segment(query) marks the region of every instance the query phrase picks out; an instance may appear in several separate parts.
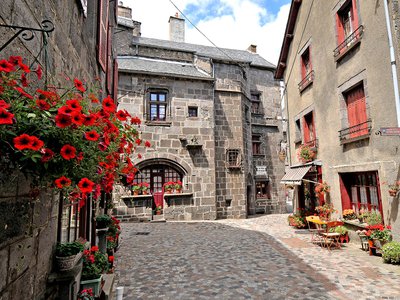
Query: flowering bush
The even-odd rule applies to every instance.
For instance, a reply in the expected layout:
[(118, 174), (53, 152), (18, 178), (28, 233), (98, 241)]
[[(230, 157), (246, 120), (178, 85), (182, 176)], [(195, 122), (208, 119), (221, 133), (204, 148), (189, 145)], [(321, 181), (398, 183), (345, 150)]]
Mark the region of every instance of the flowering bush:
[(96, 279), (100, 277), (102, 273), (107, 272), (109, 267), (106, 255), (102, 254), (99, 250), (97, 246), (93, 246), (90, 250), (85, 250), (83, 254), (83, 263), (82, 276), (82, 280), (87, 280)]
[(148, 183), (144, 182), (143, 181), (140, 185), (141, 191), (143, 192), (147, 192), (150, 186)]
[(354, 209), (347, 209), (342, 212), (343, 216), (344, 219), (347, 220), (353, 220), (357, 218), (357, 217), (354, 211), (352, 210)]
[(106, 237), (107, 243), (107, 249), (113, 249), (117, 247), (118, 243), (119, 236), (121, 232), (120, 221), (114, 217), (112, 215), (111, 220), (111, 225), (109, 225), (109, 226)]
[(316, 153), (313, 151), (312, 151), (310, 147), (305, 145), (302, 145), (299, 149), (297, 154), (299, 161), (300, 159), (303, 163), (312, 161), (314, 158)]
[(164, 189), (166, 190), (170, 190), (174, 189), (175, 185), (175, 183), (171, 181), (167, 182), (164, 184)]
[(141, 189), (141, 185), (139, 184), (136, 184), (132, 185), (132, 190), (135, 191), (140, 191)]
[(392, 242), (385, 244), (382, 249), (382, 257), (384, 262), (387, 263), (396, 264), (400, 264), (400, 243), (395, 241), (392, 241)]
[(366, 228), (368, 229), (365, 234), (370, 240), (378, 239), (377, 240), (385, 242), (391, 241), (392, 237), (391, 231), (391, 227), (390, 226), (386, 226), (386, 228), (383, 224), (380, 224), (376, 225), (371, 225)]
[(330, 203), (326, 203), (322, 206), (319, 206), (314, 209), (318, 212), (318, 213), (321, 219), (329, 220), (332, 213), (336, 212), (336, 211), (333, 206), (334, 205)]
[[(94, 90), (90, 90), (79, 80), (67, 81), (67, 89), (53, 86), (43, 89), (35, 88), (40, 85), (41, 69), (36, 70), (36, 75), (24, 64), (22, 58), (18, 56), (0, 60), (0, 160), (3, 172), (18, 169), (32, 177), (36, 186), (52, 185), (56, 188), (66, 190), (72, 200), (81, 197), (85, 198), (88, 193), (95, 191), (95, 197), (99, 195), (101, 190), (111, 192), (114, 182), (123, 179), (128, 184), (132, 184), (136, 170), (128, 156), (135, 150), (135, 146), (143, 143), (135, 126), (140, 124), (140, 120), (124, 110), (116, 111), (115, 101), (109, 96), (100, 101), (96, 96)], [(151, 147), (150, 143), (146, 141), (145, 146)]]
[(176, 181), (174, 186), (175, 190), (181, 190), (182, 188), (182, 182), (178, 180), (177, 183)]
[(317, 196), (321, 196), (324, 193), (329, 193), (330, 191), (330, 187), (325, 181), (322, 183), (318, 183), (315, 188), (316, 189), (314, 189)]
[(96, 299), (94, 297), (93, 289), (91, 288), (87, 289), (85, 289), (79, 292), (78, 295), (78, 300), (92, 300)]

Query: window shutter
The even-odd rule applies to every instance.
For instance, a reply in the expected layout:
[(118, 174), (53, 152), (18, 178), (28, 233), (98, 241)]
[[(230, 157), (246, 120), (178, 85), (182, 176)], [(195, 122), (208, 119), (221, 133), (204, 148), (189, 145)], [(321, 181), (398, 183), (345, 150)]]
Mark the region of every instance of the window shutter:
[(114, 59), (114, 67), (113, 90), (113, 98), (116, 104), (117, 104), (118, 98), (118, 66), (117, 59)]
[(362, 85), (348, 93), (346, 98), (347, 104), (348, 115), (349, 127), (355, 126), (364, 123), (360, 128), (353, 128), (358, 131), (349, 134), (351, 138), (368, 134), (367, 124), (365, 123), (367, 120), (366, 107), (364, 90)]
[(301, 60), (301, 79), (304, 79), (306, 75), (306, 68), (304, 60), (304, 58), (302, 55)]
[(106, 72), (107, 66), (107, 32), (108, 22), (109, 4), (108, 0), (99, 0), (99, 9), (98, 32), (98, 40), (97, 45), (98, 49), (97, 54), (98, 61), (102, 68), (104, 72)]
[(108, 94), (111, 94), (113, 85), (112, 87), (113, 74), (112, 47), (112, 26), (108, 27), (107, 42), (107, 70), (106, 74), (107, 88)]
[(340, 182), (340, 190), (341, 196), (342, 208), (343, 210), (352, 208), (351, 199), (347, 189), (344, 183), (342, 176), (340, 174), (339, 178)]
[(310, 134), (307, 122), (305, 118), (303, 118), (303, 131), (304, 143), (306, 143), (310, 142)]
[(353, 28), (353, 32), (354, 31), (358, 28), (359, 24), (358, 19), (357, 5), (357, 1), (356, 0), (352, 0), (351, 13), (351, 20)]
[(340, 45), (344, 40), (344, 30), (341, 18), (341, 17), (338, 12), (336, 15), (336, 25), (337, 29), (338, 45)]

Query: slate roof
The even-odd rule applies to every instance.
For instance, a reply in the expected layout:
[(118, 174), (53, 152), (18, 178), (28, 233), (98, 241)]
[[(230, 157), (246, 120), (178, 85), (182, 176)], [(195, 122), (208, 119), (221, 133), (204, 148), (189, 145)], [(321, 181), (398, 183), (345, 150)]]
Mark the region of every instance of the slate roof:
[(117, 58), (118, 62), (118, 66), (119, 70), (137, 73), (144, 73), (159, 74), (165, 76), (181, 76), (190, 78), (199, 79), (203, 79), (214, 80), (211, 76), (204, 72), (196, 68), (193, 64), (185, 63), (181, 63), (169, 61), (165, 61), (153, 59), (147, 59), (134, 56), (121, 56)]
[[(156, 39), (151, 38), (137, 37), (133, 37), (133, 44), (137, 44), (141, 45), (173, 50), (182, 51), (192, 52), (200, 56), (208, 57), (214, 59), (228, 61), (244, 62), (249, 63), (253, 66), (275, 69), (277, 67), (263, 58), (258, 54), (252, 53), (246, 50), (238, 50), (222, 48), (223, 52), (215, 47), (200, 45)], [(227, 55), (223, 54), (224, 51)]]

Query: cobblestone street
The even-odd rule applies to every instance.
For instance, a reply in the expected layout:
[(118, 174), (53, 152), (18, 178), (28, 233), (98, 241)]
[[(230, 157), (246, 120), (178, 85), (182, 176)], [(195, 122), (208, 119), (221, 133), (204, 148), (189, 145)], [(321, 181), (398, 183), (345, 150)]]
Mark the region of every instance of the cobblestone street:
[(190, 223), (179, 222), (159, 223), (133, 223), (123, 224), (122, 244), (120, 249), (116, 254), (116, 267), (117, 281), (115, 286), (125, 286), (124, 299), (349, 299), (357, 297), (359, 299), (400, 299), (400, 288), (398, 284), (400, 279), (399, 267), (383, 264), (380, 257), (370, 257), (367, 253), (360, 250), (358, 244), (351, 243), (339, 250), (330, 251), (311, 244), (307, 232), (296, 230), (286, 225), (286, 215), (271, 215), (243, 220), (224, 220), (212, 222)]

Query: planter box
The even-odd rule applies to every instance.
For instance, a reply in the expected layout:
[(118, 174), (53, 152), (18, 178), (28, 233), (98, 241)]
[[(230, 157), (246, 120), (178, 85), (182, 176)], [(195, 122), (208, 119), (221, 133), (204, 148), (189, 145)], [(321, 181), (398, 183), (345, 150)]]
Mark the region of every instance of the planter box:
[(78, 254), (66, 257), (60, 257), (56, 256), (56, 260), (57, 268), (59, 271), (68, 271), (74, 268), (74, 267), (79, 261), (82, 257), (83, 252), (79, 252)]
[(81, 280), (80, 285), (80, 290), (87, 289), (91, 288), (93, 291), (95, 297), (99, 297), (101, 285), (102, 277), (101, 275), (100, 277), (96, 279), (86, 280)]

